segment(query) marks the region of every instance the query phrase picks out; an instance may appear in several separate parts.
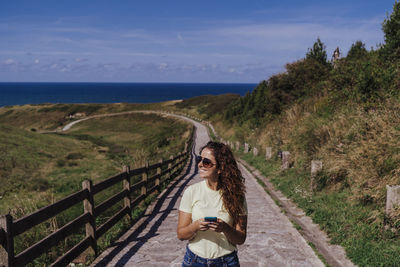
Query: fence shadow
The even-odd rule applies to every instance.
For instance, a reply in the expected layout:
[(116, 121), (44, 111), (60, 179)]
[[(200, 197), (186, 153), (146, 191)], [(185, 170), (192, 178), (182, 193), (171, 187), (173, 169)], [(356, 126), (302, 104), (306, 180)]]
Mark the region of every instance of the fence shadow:
[[(152, 212), (142, 224), (130, 235), (123, 241), (114, 243), (113, 246), (116, 246), (110, 253), (94, 266), (99, 267), (107, 266), (113, 259), (117, 255), (131, 242), (137, 241), (137, 243), (119, 259), (115, 266), (122, 266), (126, 265), (130, 258), (152, 237), (157, 236), (156, 232), (160, 226), (170, 213), (186, 186), (194, 177), (198, 171), (198, 167), (195, 163), (194, 150), (192, 149), (190, 161), (185, 172), (181, 177), (168, 187), (165, 193), (158, 200)], [(157, 221), (155, 221), (153, 225), (147, 233), (143, 233), (144, 229), (161, 213), (162, 214)], [(172, 196), (169, 195), (175, 187), (184, 179), (187, 179), (179, 188), (177, 192)], [(168, 206), (161, 211), (162, 204), (168, 199), (170, 199)], [(194, 163), (194, 172), (192, 175), (188, 176), (193, 165)], [(145, 235), (139, 237), (140, 233)], [(193, 148), (195, 147), (195, 141), (193, 144)]]

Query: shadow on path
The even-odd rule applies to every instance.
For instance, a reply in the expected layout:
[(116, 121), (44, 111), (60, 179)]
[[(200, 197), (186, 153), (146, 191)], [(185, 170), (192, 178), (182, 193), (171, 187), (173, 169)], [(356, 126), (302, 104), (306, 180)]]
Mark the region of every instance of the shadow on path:
[[(134, 232), (123, 241), (114, 243), (115, 248), (105, 257), (101, 261), (94, 266), (97, 267), (107, 266), (113, 259), (117, 255), (131, 242), (138, 242), (128, 250), (118, 261), (114, 266), (125, 266), (131, 257), (151, 238), (158, 235), (156, 233), (161, 224), (167, 217), (172, 210), (175, 204), (182, 193), (186, 186), (198, 172), (198, 166), (194, 162), (194, 154), (195, 141), (193, 145), (189, 164), (185, 173), (181, 177), (168, 187), (165, 193), (158, 200), (151, 214), (147, 215), (148, 217)], [(172, 196), (170, 196), (173, 189), (185, 178), (187, 178), (185, 182), (181, 184), (176, 193)], [(161, 211), (162, 204), (168, 199), (172, 199), (169, 202), (167, 207)], [(154, 223), (146, 234), (143, 232), (150, 223)], [(192, 168), (193, 163), (194, 165), (194, 173), (188, 177)], [(163, 214), (156, 221), (152, 222), (158, 214)], [(143, 236), (139, 237), (140, 234), (144, 234)]]

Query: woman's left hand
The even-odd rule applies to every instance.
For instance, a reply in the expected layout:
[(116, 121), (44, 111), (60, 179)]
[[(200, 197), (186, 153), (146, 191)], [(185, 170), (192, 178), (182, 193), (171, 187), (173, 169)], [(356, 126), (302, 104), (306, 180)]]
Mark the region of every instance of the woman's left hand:
[(208, 229), (211, 230), (215, 231), (216, 232), (224, 232), (225, 228), (226, 230), (227, 225), (224, 221), (218, 218), (216, 222), (210, 222), (208, 225)]

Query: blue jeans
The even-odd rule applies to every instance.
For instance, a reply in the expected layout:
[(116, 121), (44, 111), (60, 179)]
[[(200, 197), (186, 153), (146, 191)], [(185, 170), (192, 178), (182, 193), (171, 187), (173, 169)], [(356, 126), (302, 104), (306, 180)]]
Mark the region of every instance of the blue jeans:
[(231, 253), (217, 258), (211, 259), (204, 258), (199, 256), (194, 253), (187, 247), (186, 251), (182, 265), (182, 267), (240, 267), (239, 261), (238, 259), (237, 252), (235, 251)]

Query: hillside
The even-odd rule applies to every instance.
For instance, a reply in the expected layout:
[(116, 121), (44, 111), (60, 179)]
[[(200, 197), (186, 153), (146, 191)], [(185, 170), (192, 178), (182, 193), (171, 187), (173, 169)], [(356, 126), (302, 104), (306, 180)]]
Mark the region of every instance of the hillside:
[[(24, 112), (25, 106), (13, 108), (18, 116), (18, 120), (4, 118), (0, 126), (0, 181), (2, 185), (0, 189), (0, 214), (6, 214), (9, 210), (16, 219), (53, 201), (80, 189), (82, 180), (89, 178), (97, 182), (121, 171), (122, 166), (128, 164), (133, 167), (143, 166), (146, 160), (154, 162), (178, 153), (184, 149), (184, 141), (190, 137), (191, 126), (175, 119), (164, 118), (154, 115), (135, 114), (94, 119), (82, 122), (65, 133), (55, 133), (41, 134), (36, 131), (24, 129), (32, 126), (31, 118), (42, 116), (40, 111), (34, 111)], [(45, 121), (45, 116), (41, 117), (40, 123), (50, 126), (54, 117), (64, 117), (49, 111), (45, 114), (50, 119)]]
[(158, 110), (172, 106), (177, 102), (175, 101), (169, 101), (161, 103), (141, 104), (120, 103), (108, 104), (40, 104), (17, 106), (7, 106), (0, 108), (0, 123), (4, 123), (12, 126), (32, 131), (42, 131), (58, 129), (70, 122), (88, 116), (99, 114), (115, 113), (127, 111), (149, 109)]
[[(224, 140), (246, 142), (253, 146), (264, 150), (266, 146), (272, 147), (274, 158), (267, 162), (264, 157), (265, 149), (258, 158), (248, 154), (239, 154), (263, 172), (283, 192), (292, 199), (328, 233), (334, 243), (343, 245), (354, 263), (360, 266), (400, 266), (400, 209), (389, 217), (385, 213), (386, 185), (400, 185), (400, 4), (395, 2), (392, 12), (382, 24), (386, 42), (375, 49), (367, 50), (361, 41), (356, 41), (345, 56), (333, 61), (329, 60), (323, 43), (319, 38), (306, 53), (304, 58), (286, 65), (286, 71), (272, 76), (268, 79), (260, 82), (254, 91), (225, 105), (213, 101), (215, 114), (203, 114), (202, 118), (211, 121), (219, 134)], [(292, 159), (292, 168), (285, 172), (280, 171), (278, 151), (290, 151)], [(311, 191), (310, 166), (311, 160), (322, 160), (324, 169), (316, 175), (314, 187)]]

